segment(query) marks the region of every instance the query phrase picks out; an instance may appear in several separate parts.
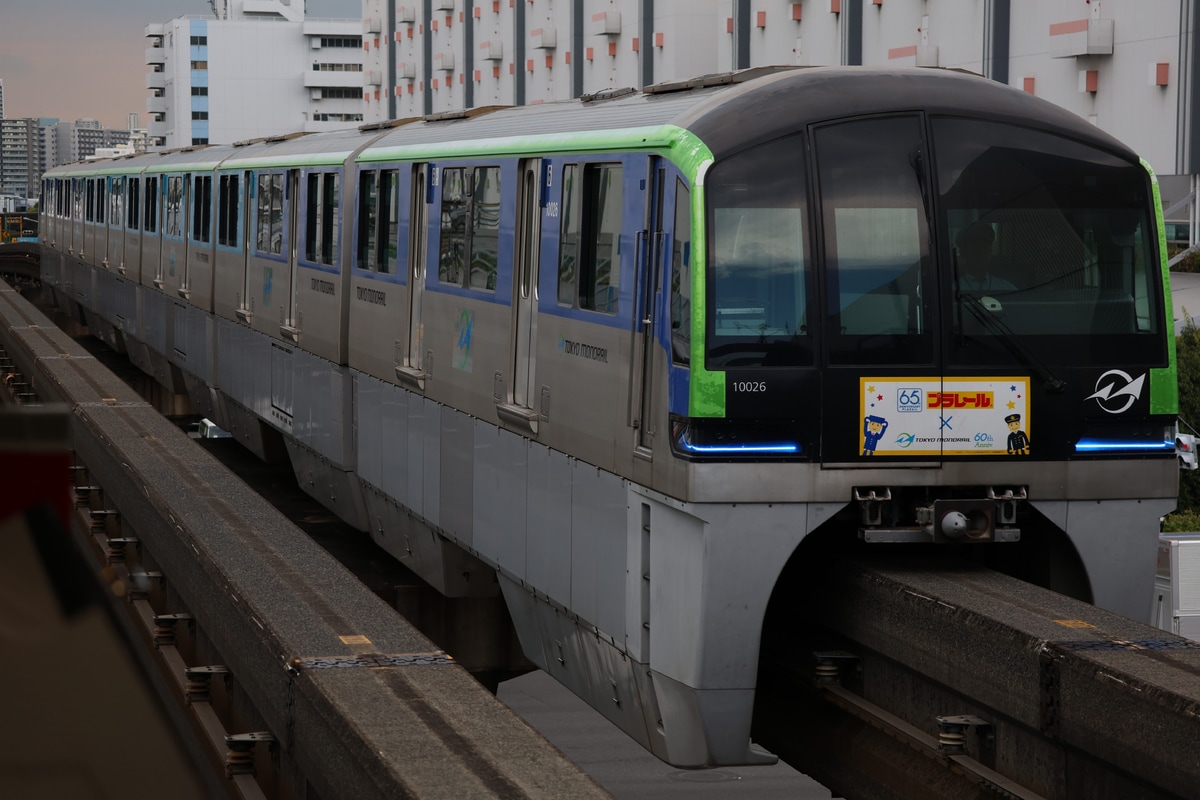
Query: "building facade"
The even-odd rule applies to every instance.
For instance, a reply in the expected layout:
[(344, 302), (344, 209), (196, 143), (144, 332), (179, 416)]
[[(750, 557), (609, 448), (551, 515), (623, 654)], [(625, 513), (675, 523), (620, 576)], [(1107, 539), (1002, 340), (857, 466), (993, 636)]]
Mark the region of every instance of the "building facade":
[(363, 123), (363, 54), (360, 20), (305, 20), (301, 5), (274, 0), (216, 0), (214, 18), (183, 17), (144, 28), (149, 45), (146, 51), (149, 122), (146, 129), (152, 145), (171, 147), (232, 142), (298, 131), (312, 132), (352, 126)]
[(53, 127), (56, 156), (47, 164), (52, 165), (81, 161), (93, 156), (97, 150), (117, 147), (128, 143), (131, 138), (131, 130), (104, 129), (97, 119), (80, 119), (72, 122), (57, 122)]
[(853, 65), (936, 66), (969, 70), (1043, 97), (1093, 122), (1142, 153), (1162, 180), (1169, 217), (1191, 216), (1192, 242), (1200, 225), (1195, 208), (1200, 202), (1200, 23), (1196, 0), (1147, 0), (1135, 4), (1100, 0), (626, 0), (363, 0), (365, 64), (364, 116), (367, 121), (420, 116), (469, 107), (547, 102), (610, 89), (687, 79), (701, 75), (767, 65)]
[(40, 176), (44, 170), (38, 136), (39, 131), (38, 120), (33, 118), (0, 119), (0, 194), (21, 198), (33, 197), (39, 190)]

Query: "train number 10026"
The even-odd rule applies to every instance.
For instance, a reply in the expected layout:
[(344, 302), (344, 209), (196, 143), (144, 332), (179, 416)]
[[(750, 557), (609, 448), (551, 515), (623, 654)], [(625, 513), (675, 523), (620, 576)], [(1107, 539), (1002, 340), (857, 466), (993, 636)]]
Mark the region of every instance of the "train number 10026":
[(734, 381), (732, 384), (733, 391), (739, 393), (759, 393), (767, 391), (767, 385), (765, 381)]

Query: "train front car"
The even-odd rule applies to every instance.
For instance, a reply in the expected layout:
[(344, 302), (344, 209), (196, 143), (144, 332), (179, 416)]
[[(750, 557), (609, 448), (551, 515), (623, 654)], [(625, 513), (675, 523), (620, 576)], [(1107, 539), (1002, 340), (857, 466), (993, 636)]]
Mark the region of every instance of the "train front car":
[[(954, 72), (829, 69), (774, 75), (731, 90), (682, 123), (710, 148), (714, 160), (702, 177), (704, 237), (697, 238), (690, 297), (673, 281), (674, 372), (688, 371), (688, 398), (672, 403), (672, 445), (686, 463), (689, 526), (649, 500), (652, 549), (668, 538), (679, 569), (652, 570), (651, 636), (662, 635), (671, 652), (696, 654), (675, 673), (701, 697), (721, 686), (727, 702), (775, 631), (757, 615), (772, 599), (778, 609), (828, 546), (953, 551), (1139, 620), (1150, 618), (1159, 517), (1174, 508), (1178, 473), (1172, 448), (1177, 395), (1157, 187), (1149, 167), (1120, 143), (1060, 108), (994, 82)], [(709, 762), (728, 758), (710, 721)], [(652, 663), (660, 691), (669, 684)], [(698, 620), (684, 625), (688, 604)]]

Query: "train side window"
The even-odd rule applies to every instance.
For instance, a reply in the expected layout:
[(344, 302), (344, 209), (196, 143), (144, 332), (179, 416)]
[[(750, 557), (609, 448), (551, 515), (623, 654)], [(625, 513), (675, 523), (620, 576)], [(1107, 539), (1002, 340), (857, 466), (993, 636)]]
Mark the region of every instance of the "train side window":
[(617, 312), (620, 273), (619, 250), (623, 188), (623, 168), (621, 164), (605, 164), (564, 165), (563, 174), (563, 202), (560, 245), (558, 300), (561, 305), (613, 314)]
[(672, 351), (674, 363), (686, 365), (690, 363), (691, 323), (691, 248), (690, 193), (685, 183), (677, 178), (671, 262), (671, 309)]
[(257, 250), (262, 253), (278, 255), (282, 254), (283, 240), (283, 173), (265, 173), (258, 176), (257, 243)]
[(239, 190), (239, 176), (235, 174), (228, 174), (219, 176), (218, 189), (218, 225), (217, 240), (219, 245), (235, 248), (239, 246), (238, 222), (240, 218), (240, 208), (241, 194)]
[(126, 223), (126, 227), (130, 230), (138, 231), (141, 214), (140, 195), (141, 179), (134, 177), (130, 177), (127, 182)]
[(931, 264), (928, 227), (922, 189), (926, 176), (921, 120), (916, 115), (842, 122), (819, 129), (816, 138), (824, 233), (827, 288), (826, 298), (830, 356), (832, 363), (927, 363), (933, 358), (932, 339), (927, 321), (932, 295), (926, 289)]
[(364, 171), (360, 177), (358, 220), (358, 245), (357, 268), (388, 274), (394, 271), (397, 256), (398, 202), (398, 170)]
[(73, 213), (74, 220), (81, 221), (84, 219), (84, 198), (87, 186), (86, 182), (79, 179), (72, 179)]
[(330, 266), (336, 265), (338, 249), (338, 229), (337, 224), (339, 204), (339, 182), (337, 173), (309, 173), (307, 184), (305, 252), (308, 261)]
[(442, 175), (441, 231), (439, 253), (439, 281), (446, 284), (489, 291), (495, 291), (498, 263), (499, 247), (498, 243), (501, 203), (499, 167), (479, 167), (469, 172), (463, 168), (445, 168)]
[(158, 178), (152, 176), (145, 179), (146, 186), (144, 208), (144, 219), (143, 230), (147, 233), (157, 233), (157, 226), (158, 204), (159, 200), (158, 191)]
[(87, 179), (84, 183), (85, 187), (83, 194), (85, 195), (86, 200), (84, 220), (91, 223), (94, 219), (95, 194), (94, 179)]
[(192, 218), (191, 235), (193, 240), (200, 243), (208, 243), (211, 238), (212, 188), (212, 177), (207, 175), (193, 177), (192, 201), (193, 213)]
[(183, 176), (167, 176), (167, 189), (165, 201), (164, 224), (164, 235), (180, 238), (182, 229), (181, 220), (183, 193)]

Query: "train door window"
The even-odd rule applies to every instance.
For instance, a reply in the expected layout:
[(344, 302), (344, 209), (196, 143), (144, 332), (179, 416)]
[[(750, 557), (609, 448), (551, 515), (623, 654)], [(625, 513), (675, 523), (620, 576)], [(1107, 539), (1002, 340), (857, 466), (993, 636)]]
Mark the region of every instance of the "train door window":
[(447, 284), (491, 291), (495, 291), (499, 248), (498, 238), (500, 217), (500, 171), (498, 167), (481, 167), (469, 171), (462, 168), (443, 169), (442, 180), (441, 232), (439, 255), (439, 281)]
[(465, 256), (466, 250), (468, 198), (464, 184), (464, 168), (445, 168), (442, 175), (442, 192), (439, 259), (439, 282), (455, 285), (462, 285), (465, 270)]
[(398, 170), (369, 170), (361, 173), (358, 216), (358, 245), (357, 264), (358, 268), (386, 274), (394, 271), (397, 257), (398, 203)]
[(219, 175), (218, 184), (218, 222), (217, 241), (219, 245), (234, 248), (239, 247), (239, 237), (238, 224), (240, 217), (240, 205), (241, 195), (239, 189), (239, 175), (235, 174)]
[(111, 179), (110, 202), (110, 210), (109, 217), (110, 223), (114, 226), (119, 226), (123, 223), (124, 213), (125, 179), (122, 175)]
[(708, 273), (706, 364), (711, 368), (758, 366), (802, 366), (814, 362), (808, 302), (812, 282), (808, 258), (806, 150), (804, 136), (794, 135), (753, 147), (715, 164), (708, 178), (710, 236)]
[(284, 177), (282, 173), (265, 173), (258, 176), (257, 250), (261, 253), (281, 255), (283, 244), (283, 211)]
[(920, 117), (908, 116), (854, 121), (822, 127), (815, 135), (822, 207), (827, 285), (827, 311), (830, 362), (857, 364), (894, 363), (930, 363), (933, 351), (928, 319), (929, 234), (923, 192), (927, 184)]
[(671, 311), (672, 351), (674, 363), (686, 365), (690, 363), (691, 321), (691, 246), (690, 193), (685, 183), (677, 178), (671, 260)]
[(105, 223), (106, 217), (107, 189), (107, 180), (102, 178), (95, 181), (96, 196), (95, 209), (95, 221), (99, 224)]
[(85, 183), (86, 206), (85, 213), (85, 219), (88, 223), (94, 221), (95, 215), (95, 179), (87, 179)]
[(337, 173), (310, 173), (307, 180), (305, 256), (308, 261), (331, 266), (337, 264), (338, 242), (339, 177)]
[(359, 204), (357, 216), (358, 230), (358, 246), (356, 265), (359, 269), (376, 270), (378, 262), (378, 244), (377, 240), (378, 226), (378, 171), (370, 170), (361, 173), (359, 183)]
[(192, 206), (192, 216), (191, 235), (193, 240), (200, 243), (208, 243), (211, 239), (212, 189), (212, 177), (208, 175), (198, 175), (193, 177)]
[(140, 199), (141, 179), (134, 177), (130, 177), (127, 182), (126, 227), (130, 230), (137, 231), (140, 225), (141, 209)]
[(72, 179), (73, 212), (73, 216), (76, 221), (82, 221), (84, 218), (84, 198), (87, 186), (86, 182), (79, 179)]
[(499, 230), (501, 209), (500, 172), (498, 166), (474, 169), (474, 190), (472, 195), (471, 260), (468, 287), (495, 291), (499, 252)]
[(145, 178), (145, 193), (143, 229), (146, 233), (157, 233), (157, 222), (159, 197), (158, 190), (158, 178), (153, 176)]
[(182, 234), (182, 226), (183, 176), (167, 176), (167, 190), (165, 199), (164, 230), (164, 235), (180, 238)]
[(623, 188), (623, 169), (622, 164), (602, 164), (564, 165), (562, 182), (563, 191), (558, 290), (559, 305), (611, 314), (617, 313), (620, 271), (619, 251)]

